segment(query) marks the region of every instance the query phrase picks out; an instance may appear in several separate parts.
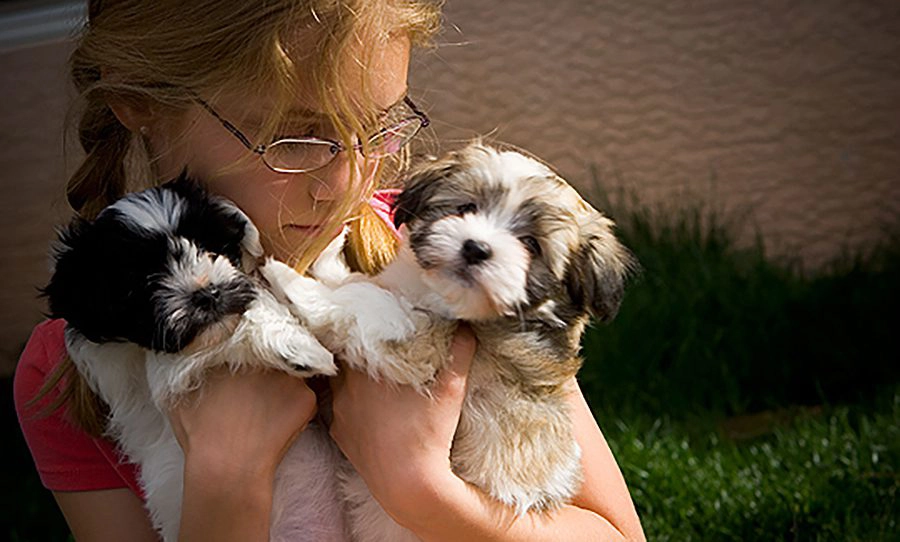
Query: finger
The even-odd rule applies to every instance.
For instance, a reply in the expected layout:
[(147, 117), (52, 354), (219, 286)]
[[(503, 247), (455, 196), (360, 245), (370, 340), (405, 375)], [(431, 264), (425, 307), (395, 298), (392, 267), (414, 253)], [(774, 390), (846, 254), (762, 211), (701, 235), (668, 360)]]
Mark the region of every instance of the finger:
[(346, 377), (349, 372), (352, 371), (341, 359), (335, 358), (335, 361), (338, 367), (338, 371), (336, 375), (328, 378), (329, 385), (333, 394), (338, 389), (342, 388), (345, 384)]
[(438, 396), (448, 392), (453, 395), (464, 395), (469, 371), (472, 363), (477, 346), (477, 340), (471, 328), (466, 323), (461, 323), (455, 334), (450, 347), (450, 361), (440, 372), (437, 377), (435, 390)]
[(477, 340), (474, 333), (469, 325), (465, 323), (460, 323), (456, 331), (450, 347), (450, 360), (446, 368), (448, 370), (455, 375), (460, 376), (467, 376), (477, 347)]

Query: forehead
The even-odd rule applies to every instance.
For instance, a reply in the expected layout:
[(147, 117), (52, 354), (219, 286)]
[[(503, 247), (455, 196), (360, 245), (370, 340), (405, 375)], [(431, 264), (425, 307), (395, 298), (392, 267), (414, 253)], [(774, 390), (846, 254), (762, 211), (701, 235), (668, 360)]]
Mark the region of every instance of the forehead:
[[(352, 109), (357, 110), (359, 115), (377, 114), (400, 102), (407, 92), (407, 83), (410, 49), (410, 40), (402, 35), (375, 45), (358, 44), (348, 50), (337, 66), (342, 80), (346, 82), (342, 89)], [(312, 60), (307, 56), (296, 55), (292, 60), (296, 77), (289, 104), (279, 104), (276, 96), (238, 90), (224, 94), (216, 102), (217, 106), (235, 116), (262, 121), (268, 119), (273, 112), (279, 112), (279, 120), (296, 121), (326, 121), (329, 117), (320, 99), (321, 93), (314, 78), (310, 77)]]
[(448, 176), (447, 181), (451, 186), (449, 190), (438, 191), (432, 203), (439, 204), (442, 198), (454, 199), (463, 196), (478, 202), (481, 207), (518, 213), (523, 208), (544, 209), (548, 212), (558, 212), (560, 220), (566, 218), (581, 207), (581, 199), (573, 189), (542, 163), (516, 152), (506, 151), (498, 152), (484, 147), (475, 147), (463, 151), (460, 156), (460, 167), (456, 174)]
[[(368, 108), (384, 110), (401, 100), (407, 91), (407, 83), (410, 54), (410, 40), (404, 35), (397, 35), (384, 40), (371, 43), (357, 42), (346, 51), (337, 66), (342, 80), (348, 82), (344, 89), (350, 102)], [(291, 110), (303, 113), (314, 112), (321, 113), (321, 105), (317, 102), (319, 93), (313, 81), (303, 75), (309, 72), (309, 59), (300, 58), (294, 61), (298, 83), (296, 103)]]

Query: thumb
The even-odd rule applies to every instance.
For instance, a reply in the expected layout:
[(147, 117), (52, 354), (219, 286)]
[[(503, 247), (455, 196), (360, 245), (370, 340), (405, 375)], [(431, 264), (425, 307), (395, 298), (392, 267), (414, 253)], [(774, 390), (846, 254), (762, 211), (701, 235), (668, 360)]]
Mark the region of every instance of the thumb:
[(465, 323), (460, 323), (455, 333), (450, 346), (450, 358), (448, 364), (439, 372), (436, 389), (441, 396), (444, 391), (464, 395), (468, 375), (477, 346), (477, 340), (470, 326)]

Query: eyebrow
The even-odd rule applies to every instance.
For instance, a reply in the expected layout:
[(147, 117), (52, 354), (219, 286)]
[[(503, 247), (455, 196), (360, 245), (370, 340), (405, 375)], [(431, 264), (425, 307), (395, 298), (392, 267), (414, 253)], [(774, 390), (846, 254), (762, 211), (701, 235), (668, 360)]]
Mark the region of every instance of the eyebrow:
[[(324, 112), (303, 108), (295, 108), (287, 111), (286, 116), (293, 119), (324, 119), (328, 117)], [(379, 109), (379, 114), (387, 113), (388, 111), (404, 101), (408, 94), (409, 89), (406, 87), (398, 99), (386, 107)]]

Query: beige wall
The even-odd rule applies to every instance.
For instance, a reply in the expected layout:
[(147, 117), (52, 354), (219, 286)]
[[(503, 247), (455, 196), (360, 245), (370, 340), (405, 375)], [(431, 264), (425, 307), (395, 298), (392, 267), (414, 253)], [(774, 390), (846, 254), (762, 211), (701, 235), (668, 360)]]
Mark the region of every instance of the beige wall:
[(750, 214), (774, 253), (796, 255), (815, 266), (838, 252), (843, 245), (858, 246), (877, 240), (886, 224), (896, 224), (900, 207), (900, 2), (889, 0), (858, 2), (842, 0), (646, 0), (642, 1), (518, 0), (513, 2), (448, 0), (446, 10), (449, 26), (437, 51), (414, 68), (413, 89), (436, 119), (437, 132), (445, 139), (461, 139), (488, 132), (544, 156), (575, 184), (589, 185), (593, 166), (604, 184), (623, 184), (648, 201), (679, 200), (686, 194)]
[[(447, 149), (479, 133), (523, 146), (550, 161), (574, 183), (587, 186), (593, 166), (602, 182), (625, 185), (647, 201), (678, 201), (694, 196), (730, 209), (748, 211), (775, 254), (800, 255), (810, 266), (819, 264), (846, 246), (864, 246), (878, 239), (885, 224), (896, 224), (900, 205), (900, 4), (895, 0), (856, 2), (835, 0), (775, 1), (631, 1), (447, 0), (447, 28), (436, 51), (417, 57), (411, 79), (411, 92), (435, 120), (435, 132)], [(67, 44), (58, 43), (0, 53), (0, 67), (4, 76), (0, 106), (0, 249), (4, 255), (0, 286), (0, 372), (7, 372), (43, 307), (35, 298), (35, 287), (46, 282), (48, 271), (46, 250), (54, 225), (66, 215), (61, 192), (65, 171), (60, 136), (67, 95), (63, 75)]]

